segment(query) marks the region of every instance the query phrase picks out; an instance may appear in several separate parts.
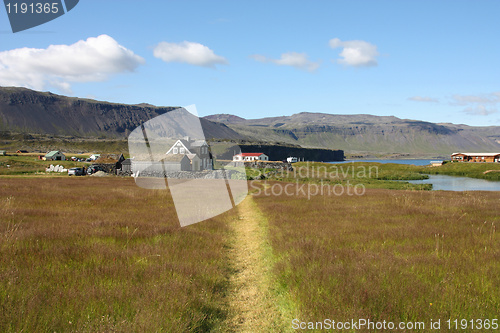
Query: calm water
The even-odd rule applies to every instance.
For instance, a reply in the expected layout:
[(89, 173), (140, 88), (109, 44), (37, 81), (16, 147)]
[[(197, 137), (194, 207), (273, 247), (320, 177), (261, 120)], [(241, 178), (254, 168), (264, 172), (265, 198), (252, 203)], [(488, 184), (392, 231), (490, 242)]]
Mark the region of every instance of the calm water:
[(412, 180), (407, 182), (417, 184), (433, 184), (433, 190), (461, 191), (500, 191), (500, 181), (490, 181), (482, 179), (478, 179), (465, 177), (459, 177), (444, 175), (429, 175), (429, 179), (421, 180)]
[[(407, 182), (415, 184), (433, 184), (433, 190), (462, 191), (500, 191), (500, 181), (490, 181), (482, 179), (463, 177), (459, 177), (444, 175), (429, 175), (429, 179), (421, 180), (412, 180)], [(360, 159), (358, 160), (353, 160), (338, 162), (329, 162), (334, 164), (338, 163), (367, 162), (390, 163), (405, 164), (411, 164), (420, 166), (423, 165), (430, 165), (430, 162), (439, 159)]]
[(362, 162), (371, 162), (386, 163), (407, 164), (411, 164), (420, 166), (425, 165), (430, 165), (430, 162), (433, 161), (440, 160), (438, 159), (354, 159), (356, 160), (351, 160), (335, 162), (328, 162), (334, 164), (341, 163)]

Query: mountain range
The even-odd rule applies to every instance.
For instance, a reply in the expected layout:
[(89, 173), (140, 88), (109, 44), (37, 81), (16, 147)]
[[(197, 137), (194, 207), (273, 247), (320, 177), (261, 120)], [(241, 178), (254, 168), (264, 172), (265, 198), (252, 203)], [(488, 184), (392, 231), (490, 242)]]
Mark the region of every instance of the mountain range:
[[(294, 115), (256, 119), (245, 119), (236, 115), (218, 114), (201, 118), (202, 127), (207, 138), (243, 143), (264, 144), (275, 144), (311, 148), (341, 149), (349, 153), (400, 154), (436, 156), (446, 156), (456, 151), (495, 152), (500, 151), (500, 126), (480, 127), (448, 123), (434, 123), (416, 120), (402, 119), (392, 116), (377, 116), (365, 114), (345, 115), (303, 112)], [(126, 139), (129, 133), (146, 121), (171, 111), (177, 107), (159, 107), (144, 103), (134, 105), (106, 102), (58, 95), (48, 92), (39, 92), (24, 88), (10, 87), (0, 87), (0, 131), (68, 136), (88, 138), (101, 138)]]
[(262, 139), (309, 147), (340, 149), (350, 153), (365, 153), (425, 155), (445, 156), (458, 151), (469, 151), (496, 152), (500, 151), (500, 126), (477, 127), (460, 124), (444, 123), (439, 124), (417, 120), (403, 119), (392, 116), (377, 116), (365, 114), (347, 115), (302, 112), (289, 116), (273, 117), (257, 119), (245, 119), (234, 115), (220, 114), (205, 117), (205, 119), (225, 124), (230, 128), (249, 139), (257, 141)]

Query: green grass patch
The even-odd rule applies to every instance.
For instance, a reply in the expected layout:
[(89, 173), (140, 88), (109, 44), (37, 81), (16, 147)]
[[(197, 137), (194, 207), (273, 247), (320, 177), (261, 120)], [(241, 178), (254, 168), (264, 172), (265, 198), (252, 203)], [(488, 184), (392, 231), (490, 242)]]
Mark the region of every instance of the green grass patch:
[[(278, 170), (270, 173), (268, 179), (288, 182), (311, 183), (330, 185), (340, 184), (345, 186), (361, 184), (367, 188), (400, 189), (405, 190), (428, 190), (432, 189), (432, 185), (428, 184), (411, 184), (403, 180), (411, 180), (428, 179), (427, 175), (419, 173), (420, 169), (414, 166), (409, 165), (391, 164), (386, 164), (371, 162), (361, 162), (337, 164), (314, 162), (301, 162), (293, 164), (293, 171), (282, 171)], [(266, 170), (257, 170), (253, 172), (260, 174), (266, 174)]]
[(10, 155), (8, 156), (0, 156), (0, 175), (25, 175), (45, 173), (45, 169), (51, 165), (62, 165), (63, 167), (68, 169), (74, 167), (88, 167), (91, 163), (84, 162), (64, 161), (45, 161), (38, 159), (38, 157), (34, 155)]
[(496, 181), (500, 181), (500, 163), (489, 163), (467, 162), (448, 162), (441, 166), (437, 167), (428, 167), (421, 171), (430, 174), (441, 174), (446, 175), (466, 177), (477, 178)]

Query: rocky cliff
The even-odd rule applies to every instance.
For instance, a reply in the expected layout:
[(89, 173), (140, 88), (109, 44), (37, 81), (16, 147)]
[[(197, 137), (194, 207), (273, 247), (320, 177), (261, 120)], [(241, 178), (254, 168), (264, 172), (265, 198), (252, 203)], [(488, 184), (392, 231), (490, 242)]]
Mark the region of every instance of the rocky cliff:
[[(74, 136), (85, 137), (126, 138), (131, 131), (146, 121), (170, 111), (177, 107), (158, 107), (146, 104), (132, 105), (104, 102), (86, 99), (67, 97), (45, 92), (39, 92), (23, 88), (0, 87), (0, 130), (16, 132)], [(202, 125), (206, 138), (242, 139), (240, 135), (222, 123), (215, 123), (201, 118)]]

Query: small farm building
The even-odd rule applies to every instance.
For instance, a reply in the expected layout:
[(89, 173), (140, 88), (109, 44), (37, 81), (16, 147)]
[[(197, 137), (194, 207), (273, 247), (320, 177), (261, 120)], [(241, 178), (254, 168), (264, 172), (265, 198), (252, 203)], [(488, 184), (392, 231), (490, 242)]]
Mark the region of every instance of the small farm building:
[(105, 172), (110, 173), (116, 174), (117, 170), (121, 170), (123, 161), (125, 161), (123, 154), (101, 154), (99, 158), (95, 161), (93, 165), (99, 165)]
[(187, 155), (175, 154), (173, 155), (168, 155), (163, 159), (162, 159), (164, 167), (164, 170), (168, 172), (177, 171), (191, 171), (191, 162)]
[(125, 159), (121, 164), (121, 172), (126, 173), (130, 173), (132, 172), (132, 168), (131, 167), (132, 163), (131, 159)]
[(198, 155), (196, 154), (186, 154), (190, 161), (190, 167), (191, 171), (201, 171), (201, 161), (202, 161)]
[(62, 161), (66, 160), (66, 157), (62, 152), (58, 151), (50, 151), (50, 152), (46, 154), (43, 158), (43, 160)]
[(435, 167), (436, 166), (440, 166), (444, 164), (444, 161), (430, 161), (431, 166)]

